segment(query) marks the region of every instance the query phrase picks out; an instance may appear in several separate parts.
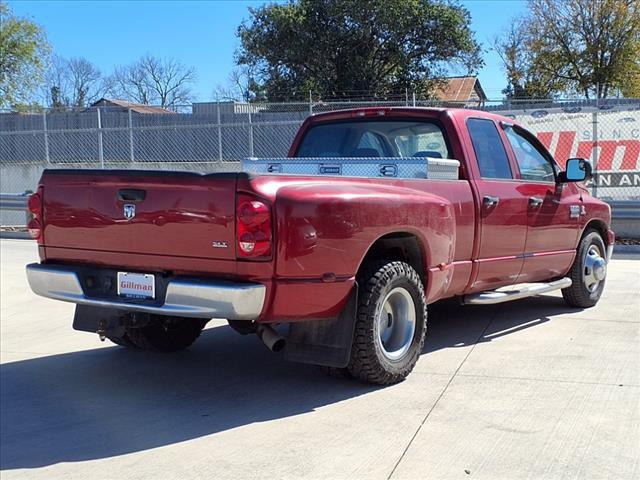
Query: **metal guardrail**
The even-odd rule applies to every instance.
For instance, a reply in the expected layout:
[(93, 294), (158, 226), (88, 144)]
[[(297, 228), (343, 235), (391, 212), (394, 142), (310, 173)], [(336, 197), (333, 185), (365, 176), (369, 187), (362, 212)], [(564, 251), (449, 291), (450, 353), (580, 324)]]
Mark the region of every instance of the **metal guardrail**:
[(612, 211), (612, 219), (636, 219), (640, 220), (640, 201), (609, 201)]
[(0, 193), (0, 209), (7, 210), (25, 211), (26, 213), (28, 199), (32, 192), (26, 192), (19, 194), (8, 194)]
[[(24, 212), (25, 218), (23, 227), (29, 223), (31, 216), (27, 209), (27, 204), (29, 197), (33, 192), (31, 191), (25, 191), (24, 193), (18, 194), (8, 194), (0, 193), (0, 210), (19, 211)], [(5, 237), (29, 238), (25, 232), (2, 232), (2, 236)]]

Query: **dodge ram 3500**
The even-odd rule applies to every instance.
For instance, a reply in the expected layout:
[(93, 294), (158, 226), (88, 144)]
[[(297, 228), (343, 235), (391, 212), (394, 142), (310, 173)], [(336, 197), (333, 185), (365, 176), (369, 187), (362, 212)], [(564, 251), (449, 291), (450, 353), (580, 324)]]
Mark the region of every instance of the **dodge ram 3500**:
[(404, 380), (419, 359), (427, 329), (427, 305), (457, 295), (463, 304), (493, 304), (560, 289), (569, 306), (593, 307), (601, 296), (614, 241), (608, 204), (590, 196), (583, 182), (591, 177), (591, 166), (583, 159), (569, 159), (562, 170), (535, 136), (508, 118), (473, 110), (408, 108), (366, 108), (310, 116), (298, 131), (286, 159), (245, 159), (242, 173), (206, 173), (127, 170), (46, 170), (28, 204), (33, 217), (28, 227), (39, 246), (40, 263), (27, 265), (29, 285), (39, 295), (77, 304), (73, 326), (127, 347), (173, 352), (190, 346), (211, 318), (225, 318), (241, 334), (256, 333), (272, 351), (284, 350), (286, 359), (320, 365), (372, 383), (388, 384)]

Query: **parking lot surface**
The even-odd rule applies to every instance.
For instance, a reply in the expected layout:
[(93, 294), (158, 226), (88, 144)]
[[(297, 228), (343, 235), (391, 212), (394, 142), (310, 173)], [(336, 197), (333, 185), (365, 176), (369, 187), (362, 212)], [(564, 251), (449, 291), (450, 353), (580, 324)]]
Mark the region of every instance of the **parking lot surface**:
[(223, 321), (213, 321), (193, 347), (183, 352), (167, 355), (131, 350), (98, 341), (97, 335), (72, 331), (73, 305), (37, 297), (29, 291), (23, 267), (38, 258), (34, 242), (4, 239), (1, 243), (0, 381), (0, 464), (2, 480), (23, 479), (255, 478), (478, 479), (562, 478), (625, 479), (640, 478), (640, 256), (626, 255), (612, 260), (603, 300), (594, 308), (582, 310), (566, 308), (559, 293), (493, 306), (460, 307), (452, 301), (430, 307), (428, 340), (418, 366), (403, 384), (382, 388), (327, 376), (317, 367), (288, 363), (270, 352), (253, 337), (236, 335)]

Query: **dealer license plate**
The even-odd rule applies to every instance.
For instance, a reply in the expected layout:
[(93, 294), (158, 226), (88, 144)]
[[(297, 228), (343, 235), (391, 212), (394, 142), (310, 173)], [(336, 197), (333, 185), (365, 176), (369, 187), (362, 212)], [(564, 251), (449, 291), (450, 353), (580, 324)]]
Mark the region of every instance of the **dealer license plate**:
[(155, 298), (155, 278), (153, 274), (145, 274), (125, 272), (118, 272), (117, 277), (117, 291), (118, 295), (130, 298)]

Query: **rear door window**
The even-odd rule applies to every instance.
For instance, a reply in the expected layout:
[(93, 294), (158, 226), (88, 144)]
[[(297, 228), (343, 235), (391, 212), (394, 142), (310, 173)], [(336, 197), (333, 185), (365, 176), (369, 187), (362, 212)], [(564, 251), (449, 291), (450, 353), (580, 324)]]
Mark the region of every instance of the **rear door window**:
[(471, 139), (482, 178), (495, 179), (512, 179), (513, 175), (511, 169), (505, 148), (499, 133), (494, 122), (488, 119), (483, 119), (471, 118), (467, 120), (467, 128), (470, 135)]

